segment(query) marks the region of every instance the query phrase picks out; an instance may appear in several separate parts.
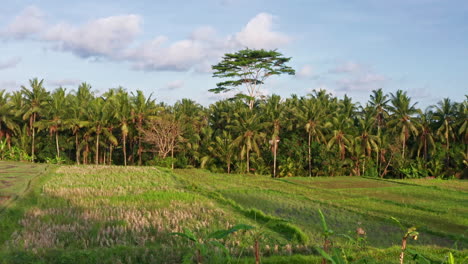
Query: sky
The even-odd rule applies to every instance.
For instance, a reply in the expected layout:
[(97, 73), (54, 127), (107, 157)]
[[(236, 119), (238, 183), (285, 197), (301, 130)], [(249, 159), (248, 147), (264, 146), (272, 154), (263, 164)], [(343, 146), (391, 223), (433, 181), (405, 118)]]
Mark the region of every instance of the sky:
[(468, 1), (464, 0), (279, 0), (196, 0), (150, 1), (102, 0), (98, 1), (18, 0), (2, 1), (0, 13), (0, 88), (10, 92), (18, 90), (32, 78), (44, 79), (46, 89), (51, 91), (61, 86), (72, 92), (82, 82), (88, 82), (98, 94), (121, 85), (130, 92), (141, 90), (158, 101), (171, 104), (183, 98), (190, 98), (204, 105), (226, 98), (227, 94), (214, 94), (207, 91), (223, 80), (212, 76), (211, 66), (219, 62), (224, 54), (246, 48), (276, 50), (291, 59), (288, 65), (297, 70), (294, 76), (271, 76), (260, 91), (265, 95), (278, 94), (286, 98), (293, 94), (301, 96), (323, 88), (339, 98), (346, 94), (362, 104), (367, 101), (372, 90), (381, 88), (387, 93), (393, 93), (399, 89), (405, 90), (421, 108), (430, 105), (446, 97), (461, 102), (468, 91)]

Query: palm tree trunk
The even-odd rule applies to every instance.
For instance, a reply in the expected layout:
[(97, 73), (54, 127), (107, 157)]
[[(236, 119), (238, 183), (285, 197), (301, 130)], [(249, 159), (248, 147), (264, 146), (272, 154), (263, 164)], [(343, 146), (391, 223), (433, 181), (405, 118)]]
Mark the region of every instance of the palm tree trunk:
[(35, 158), (34, 154), (35, 150), (34, 144), (35, 146), (35, 131), (34, 127), (35, 119), (36, 119), (35, 117), (36, 113), (33, 113), (32, 116), (32, 122), (29, 124), (31, 124), (32, 132), (32, 154), (31, 158), (33, 163)]
[(112, 144), (110, 144), (109, 155), (109, 162), (108, 160), (110, 166), (111, 164), (112, 166), (112, 156), (113, 148)]
[(308, 161), (309, 177), (313, 176), (311, 174), (311, 165), (312, 167), (311, 158), (311, 134), (309, 130), (308, 137)]
[(248, 174), (250, 172), (249, 161), (250, 157), (249, 152), (251, 150), (247, 150), (246, 156), (247, 158), (246, 162), (247, 172)]
[(378, 132), (377, 130), (378, 140), (377, 159), (376, 162), (377, 171), (377, 175), (381, 174), (380, 173), (380, 161), (379, 157), (380, 157), (381, 139), (380, 130), (380, 125), (377, 126)]
[(276, 160), (277, 156), (277, 141), (278, 140), (274, 139), (274, 164), (273, 173), (273, 177), (276, 178), (276, 162), (277, 158)]
[(60, 158), (59, 142), (58, 139), (58, 132), (55, 133), (56, 147), (57, 153), (57, 157)]
[(123, 146), (124, 162), (124, 166), (127, 166), (127, 162), (126, 147), (126, 136), (127, 135), (123, 134)]
[(96, 147), (95, 164), (98, 165), (99, 163), (99, 139), (100, 135), (98, 132), (96, 135)]
[(142, 163), (142, 152), (141, 139), (139, 135), (138, 142), (138, 154), (139, 156), (138, 165), (140, 165), (141, 167)]
[(405, 149), (406, 143), (405, 145), (406, 141), (404, 138), (402, 146), (402, 156), (403, 160), (405, 156)]
[(79, 166), (80, 162), (80, 154), (79, 145), (78, 136), (78, 132), (76, 132), (75, 137), (76, 153), (76, 162)]

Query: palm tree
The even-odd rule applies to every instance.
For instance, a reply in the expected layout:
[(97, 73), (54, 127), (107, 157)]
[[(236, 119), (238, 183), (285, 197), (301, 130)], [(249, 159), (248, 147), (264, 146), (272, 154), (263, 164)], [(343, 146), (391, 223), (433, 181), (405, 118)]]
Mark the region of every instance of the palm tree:
[(446, 152), (447, 158), (447, 162), (449, 158), (450, 140), (455, 138), (454, 129), (455, 116), (456, 108), (455, 104), (453, 104), (449, 98), (444, 98), (443, 100), (438, 102), (437, 104), (432, 106), (435, 110), (434, 115), (434, 119), (438, 121), (438, 128), (436, 134), (442, 138), (445, 141), (447, 153)]
[(47, 102), (49, 99), (49, 94), (43, 86), (43, 80), (40, 81), (36, 78), (33, 79), (29, 80), (31, 90), (30, 90), (24, 86), (21, 86), (21, 90), (23, 94), (24, 98), (24, 103), (22, 111), (23, 115), (23, 120), (29, 120), (29, 128), (32, 134), (31, 155), (31, 159), (34, 163), (35, 155), (35, 136), (36, 134), (35, 123), (39, 118), (47, 104)]
[(132, 94), (131, 100), (132, 104), (131, 113), (132, 121), (137, 129), (138, 144), (138, 148), (137, 153), (139, 157), (138, 160), (138, 165), (142, 165), (142, 155), (143, 151), (141, 130), (143, 127), (144, 122), (155, 117), (158, 112), (163, 108), (156, 106), (155, 100), (151, 99), (151, 94), (147, 99), (141, 90), (137, 90), (136, 95)]
[(185, 147), (183, 152), (188, 156), (188, 159), (192, 166), (195, 166), (197, 162), (199, 162), (202, 156), (200, 152), (201, 132), (201, 128), (208, 125), (208, 115), (204, 107), (192, 100), (185, 98), (175, 103), (174, 107), (174, 111), (176, 118), (181, 124), (183, 141)]
[(65, 93), (65, 89), (60, 87), (52, 93), (51, 98), (48, 104), (45, 109), (45, 118), (35, 123), (38, 130), (48, 129), (50, 135), (55, 135), (55, 141), (56, 145), (57, 157), (60, 158), (59, 135), (59, 131), (61, 131), (65, 128), (67, 120), (66, 119), (67, 111), (69, 108), (68, 102)]
[(428, 159), (428, 154), (429, 146), (434, 147), (435, 145), (432, 129), (431, 127), (434, 113), (428, 109), (424, 112), (420, 112), (418, 120), (418, 125), (420, 132), (418, 138), (418, 158), (420, 155), (422, 149), (422, 151), (424, 160), (427, 161)]
[(377, 172), (381, 171), (380, 170), (380, 162), (379, 156), (380, 156), (379, 152), (381, 147), (380, 142), (382, 141), (381, 130), (385, 125), (386, 120), (389, 116), (388, 110), (387, 112), (388, 107), (388, 103), (391, 99), (388, 99), (388, 95), (384, 94), (381, 88), (377, 90), (373, 90), (370, 96), (370, 100), (368, 102), (369, 106), (373, 108), (375, 114), (374, 118), (377, 129), (377, 133), (378, 141), (379, 145), (377, 151), (377, 160), (376, 158), (377, 164)]
[(326, 143), (325, 135), (324, 135), (328, 127), (330, 127), (330, 123), (325, 122), (326, 110), (324, 106), (326, 103), (319, 100), (311, 95), (309, 95), (309, 98), (301, 98), (300, 103), (297, 109), (297, 118), (300, 125), (304, 128), (307, 133), (308, 137), (308, 169), (309, 177), (313, 176), (312, 175), (312, 149), (311, 145), (312, 141)]
[(338, 148), (342, 162), (345, 158), (346, 151), (346, 147), (351, 145), (352, 141), (352, 133), (351, 131), (353, 127), (353, 117), (356, 110), (356, 106), (346, 94), (345, 96), (338, 104), (338, 110), (328, 123), (327, 126), (331, 126), (333, 134), (327, 144), (327, 146), (330, 150), (335, 144)]
[(78, 89), (74, 95), (69, 94), (68, 100), (70, 104), (70, 108), (69, 109), (71, 113), (67, 122), (68, 126), (72, 131), (72, 133), (75, 137), (75, 153), (76, 163), (80, 165), (81, 151), (81, 144), (83, 141), (87, 145), (87, 140), (80, 141), (80, 129), (89, 126), (90, 122), (89, 122), (87, 113), (89, 109), (94, 96), (91, 90), (91, 86), (86, 83), (81, 83), (78, 87)]
[(114, 117), (119, 124), (121, 130), (123, 151), (124, 161), (124, 166), (127, 166), (127, 151), (126, 147), (127, 137), (129, 133), (129, 120), (131, 119), (132, 107), (128, 94), (122, 87), (118, 87), (114, 93), (109, 93), (108, 99), (112, 101), (112, 103), (116, 109), (114, 112)]
[[(363, 152), (365, 157), (371, 157), (373, 149), (377, 154), (377, 158), (378, 156), (379, 148), (379, 144), (380, 138), (372, 133), (372, 129), (375, 122), (375, 117), (373, 114), (372, 108), (366, 108), (362, 110), (362, 114), (358, 118), (358, 128), (359, 134), (355, 138), (356, 143), (360, 144), (360, 148)], [(366, 169), (366, 161), (364, 158), (363, 164), (362, 173), (365, 173)]]
[(6, 142), (9, 148), (11, 147), (11, 136), (17, 133), (20, 129), (14, 114), (15, 106), (10, 100), (9, 102), (10, 95), (3, 90), (0, 90), (0, 142), (4, 136), (6, 138)]
[(235, 153), (236, 148), (235, 147), (231, 134), (225, 130), (224, 130), (220, 136), (215, 136), (214, 141), (213, 140), (208, 148), (211, 155), (219, 159), (226, 164), (227, 173), (230, 174), (231, 170), (231, 167)]
[(468, 95), (465, 95), (465, 100), (461, 103), (458, 105), (457, 118), (457, 122), (459, 126), (458, 133), (461, 137), (462, 141), (465, 145), (465, 149), (466, 153), (465, 152), (465, 157), (468, 157)]
[(391, 93), (391, 96), (389, 109), (392, 114), (391, 118), (393, 119), (388, 122), (389, 127), (394, 127), (394, 130), (398, 135), (402, 145), (402, 158), (405, 158), (406, 143), (411, 134), (418, 135), (418, 131), (416, 125), (416, 119), (412, 116), (419, 111), (415, 107), (417, 103), (412, 104), (411, 99), (407, 94), (407, 93), (399, 89), (395, 94)]
[(99, 157), (100, 138), (101, 134), (104, 134), (110, 138), (115, 142), (110, 130), (106, 127), (112, 122), (112, 118), (114, 115), (114, 108), (111, 103), (111, 101), (106, 99), (102, 97), (98, 97), (93, 100), (90, 105), (88, 113), (89, 119), (90, 124), (87, 133), (95, 135), (95, 164), (98, 165), (99, 163)]
[(262, 105), (262, 109), (264, 114), (264, 118), (267, 120), (265, 124), (269, 127), (272, 137), (271, 135), (270, 145), (272, 146), (273, 158), (273, 177), (276, 178), (276, 163), (277, 159), (278, 143), (280, 139), (280, 130), (283, 119), (285, 115), (285, 105), (281, 103), (281, 97), (278, 95), (273, 95), (267, 99), (265, 104)]
[(332, 135), (327, 144), (327, 146), (330, 150), (335, 144), (338, 148), (341, 160), (344, 161), (346, 152), (346, 147), (351, 145), (352, 141), (352, 136), (348, 131), (352, 125), (352, 120), (347, 116), (343, 114), (337, 114), (337, 116), (332, 117), (330, 122), (329, 122), (328, 126), (331, 126), (332, 131)]
[(236, 118), (233, 122), (233, 124), (226, 127), (235, 131), (239, 136), (233, 140), (233, 144), (237, 146), (241, 146), (241, 151), (240, 156), (243, 157), (245, 156), (246, 162), (246, 168), (248, 174), (250, 171), (250, 153), (252, 150), (260, 156), (260, 145), (263, 141), (266, 136), (262, 130), (266, 127), (266, 123), (262, 123), (259, 118), (257, 114), (252, 113), (252, 111), (244, 111), (246, 110), (236, 113), (235, 114)]

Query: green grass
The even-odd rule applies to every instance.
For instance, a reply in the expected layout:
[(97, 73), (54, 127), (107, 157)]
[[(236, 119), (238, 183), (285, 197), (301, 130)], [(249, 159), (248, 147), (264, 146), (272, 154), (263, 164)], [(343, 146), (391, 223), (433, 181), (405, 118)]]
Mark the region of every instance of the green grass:
[[(315, 248), (323, 244), (318, 209), (323, 210), (329, 226), (336, 233), (332, 238), (335, 247), (342, 247), (350, 259), (373, 259), (380, 263), (396, 262), (403, 233), (389, 217), (396, 217), (407, 225), (417, 224), (420, 235), (420, 240), (408, 242), (410, 246), (440, 264), (450, 250), (461, 261), (467, 253), (467, 183), (462, 181), (448, 181), (435, 186), (429, 181), (393, 181), (353, 177), (271, 179), (265, 176), (216, 174), (201, 170), (171, 170), (148, 167), (80, 166), (60, 166), (54, 172), (44, 173), (46, 166), (26, 163), (0, 163), (22, 176), (24, 180), (9, 186), (8, 191), (20, 198), (8, 205), (0, 216), (0, 263), (180, 263), (193, 253), (193, 244), (170, 234), (188, 228), (202, 238), (214, 231), (242, 223), (256, 226), (255, 230), (238, 232), (219, 242), (225, 245), (234, 257), (233, 263), (253, 263), (253, 240), (259, 236), (263, 263), (321, 263)], [(367, 247), (352, 245), (342, 234), (356, 237), (355, 231), (359, 226), (367, 232)], [(207, 264), (225, 262), (221, 250), (213, 250), (204, 257)]]

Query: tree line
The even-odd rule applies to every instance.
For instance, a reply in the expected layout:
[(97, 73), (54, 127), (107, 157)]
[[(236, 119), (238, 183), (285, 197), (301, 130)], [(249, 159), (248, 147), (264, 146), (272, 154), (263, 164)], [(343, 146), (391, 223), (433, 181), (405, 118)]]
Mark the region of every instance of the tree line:
[(403, 90), (387, 94), (381, 89), (372, 91), (367, 103), (360, 105), (347, 96), (338, 98), (321, 89), (304, 96), (291, 95), (288, 99), (276, 95), (256, 98), (241, 96), (216, 102), (205, 107), (189, 99), (181, 99), (171, 106), (157, 101), (139, 91), (130, 93), (121, 87), (111, 89), (99, 96), (95, 94), (89, 84), (83, 83), (70, 92), (62, 87), (48, 93), (42, 81), (36, 78), (29, 81), (29, 87), (22, 86), (21, 90), (10, 93), (0, 89), (0, 159), (8, 159), (86, 164), (145, 165), (173, 166), (178, 168), (201, 167), (217, 172), (228, 172), (268, 174), (278, 176), (363, 175), (381, 177), (461, 177), (468, 164), (468, 95), (463, 101), (455, 102), (445, 98), (424, 110), (417, 107), (417, 103)]

